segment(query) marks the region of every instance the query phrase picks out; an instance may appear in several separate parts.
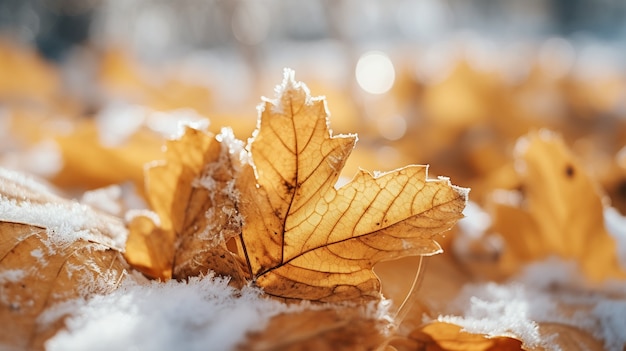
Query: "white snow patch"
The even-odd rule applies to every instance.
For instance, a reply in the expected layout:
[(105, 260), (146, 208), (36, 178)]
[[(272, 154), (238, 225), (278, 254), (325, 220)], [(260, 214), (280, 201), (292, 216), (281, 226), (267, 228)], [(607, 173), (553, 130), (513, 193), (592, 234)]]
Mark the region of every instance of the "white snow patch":
[(58, 173), (63, 168), (63, 157), (59, 145), (53, 140), (47, 139), (39, 142), (21, 151), (6, 153), (0, 156), (3, 165), (7, 167), (36, 175), (42, 177), (51, 177)]
[(88, 240), (119, 249), (123, 250), (128, 232), (122, 221), (112, 216), (96, 212), (93, 208), (77, 202), (63, 199), (52, 193), (48, 187), (21, 173), (0, 168), (0, 194), (10, 194), (8, 195), (0, 195), (0, 221), (21, 223), (46, 228), (48, 235), (47, 245), (53, 250), (54, 246), (61, 247), (80, 239)]
[(155, 212), (150, 210), (144, 209), (130, 209), (132, 210), (128, 210), (125, 214), (125, 221), (128, 223), (132, 222), (132, 221), (135, 217), (139, 217), (141, 216), (146, 217), (152, 221), (155, 225), (155, 226), (160, 227), (161, 225), (161, 221), (159, 215)]
[(0, 283), (11, 282), (17, 282), (24, 278), (26, 276), (26, 272), (24, 270), (16, 269), (7, 269), (9, 270), (4, 270), (0, 271)]
[(603, 212), (604, 216), (604, 223), (607, 230), (611, 236), (615, 239), (617, 246), (617, 250), (619, 257), (619, 261), (622, 268), (626, 270), (626, 217), (622, 216), (617, 209), (610, 207), (605, 207)]
[(122, 190), (120, 186), (116, 185), (112, 185), (107, 187), (97, 189), (85, 192), (81, 198), (80, 202), (98, 209), (113, 215), (120, 215), (122, 212), (121, 198), (122, 194)]
[[(546, 301), (530, 300), (524, 286), (520, 284), (515, 284), (504, 286), (493, 283), (466, 285), (458, 298), (453, 302), (454, 306), (462, 311), (462, 316), (441, 316), (437, 319), (442, 322), (450, 323), (462, 326), (465, 331), (493, 336), (502, 336), (519, 337), (528, 346), (532, 347), (540, 345), (541, 341), (538, 327), (531, 317), (531, 308), (539, 304), (543, 305)], [(547, 308), (552, 308), (548, 303)]]
[(619, 351), (623, 350), (626, 343), (626, 300), (603, 300), (598, 302), (592, 313), (600, 322), (601, 328), (594, 333), (595, 336), (604, 340), (604, 345), (605, 349)]
[(196, 129), (203, 130), (207, 130), (210, 121), (205, 117), (199, 114), (195, 110), (188, 108), (182, 108), (165, 112), (157, 111), (148, 114), (146, 118), (145, 123), (149, 129), (160, 134), (169, 139), (179, 137), (184, 133), (184, 126), (190, 126)]
[[(46, 228), (49, 242), (52, 246), (62, 247), (68, 245), (77, 240), (82, 239), (89, 240), (120, 249), (124, 247), (128, 232), (121, 221), (98, 214), (88, 206), (76, 202), (56, 203), (44, 203), (40, 204), (23, 201), (18, 202), (0, 195), (0, 221), (23, 223)], [(103, 228), (103, 235), (94, 235), (93, 228)], [(103, 236), (108, 234), (112, 236)]]
[(20, 172), (13, 171), (2, 167), (0, 167), (0, 179), (5, 179), (10, 182), (6, 182), (0, 181), (0, 193), (9, 193), (7, 185), (12, 187), (11, 183), (13, 183), (31, 190), (36, 193), (39, 193), (43, 195), (54, 195), (52, 191), (48, 187), (34, 179), (33, 177)]
[(246, 333), (263, 329), (271, 317), (284, 312), (296, 311), (302, 309), (303, 305), (288, 306), (280, 302), (260, 297), (260, 290), (247, 287), (240, 291), (227, 286), (227, 280), (208, 276), (203, 278), (195, 278), (186, 283), (171, 281), (164, 283), (152, 282), (142, 285), (133, 282), (125, 283), (117, 290), (108, 295), (95, 297), (85, 303), (77, 301), (74, 309), (65, 307), (63, 311), (70, 311), (74, 314), (67, 320), (67, 330), (58, 333), (46, 343), (46, 350), (52, 351), (61, 350), (152, 350), (156, 351), (163, 350), (231, 350), (244, 339)]
[(605, 349), (610, 350), (621, 351), (626, 341), (626, 282), (616, 282), (600, 287), (590, 285), (581, 274), (575, 262), (562, 261), (555, 257), (527, 266), (523, 273), (506, 284), (498, 284), (491, 282), (466, 285), (458, 296), (449, 306), (448, 315), (440, 316), (438, 320), (462, 326), (468, 332), (486, 334), (492, 336), (509, 336), (518, 337), (529, 347), (542, 346), (549, 350), (559, 350), (558, 346), (550, 344), (549, 337), (539, 335), (538, 325), (544, 322), (555, 323), (571, 326), (586, 331), (604, 342)]
[(125, 105), (111, 105), (106, 107), (96, 115), (95, 121), (97, 128), (99, 139), (101, 144), (106, 147), (114, 147), (122, 145), (140, 128), (149, 112), (147, 108), (141, 106)]

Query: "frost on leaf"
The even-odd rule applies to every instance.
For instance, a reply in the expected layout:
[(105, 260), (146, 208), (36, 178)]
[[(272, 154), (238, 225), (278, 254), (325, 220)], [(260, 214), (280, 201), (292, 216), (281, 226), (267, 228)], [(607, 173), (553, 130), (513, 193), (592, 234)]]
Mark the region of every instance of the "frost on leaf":
[(619, 265), (615, 240), (607, 232), (604, 226), (602, 201), (596, 186), (581, 164), (568, 149), (562, 139), (553, 133), (544, 130), (538, 133), (532, 133), (518, 142), (516, 158), (518, 172), (521, 178), (524, 199), (521, 205), (497, 202), (494, 207), (494, 224), (493, 229), (504, 237), (506, 245), (501, 262), (501, 267), (504, 272), (513, 273), (524, 263), (545, 259), (552, 255), (578, 262), (583, 273), (592, 280), (597, 281), (613, 278), (626, 279), (626, 273)]
[(42, 349), (44, 341), (63, 326), (62, 312), (57, 318), (43, 319), (39, 316), (46, 310), (70, 299), (85, 298), (93, 294), (102, 294), (112, 291), (126, 275), (127, 264), (120, 253), (126, 230), (120, 220), (97, 212), (86, 206), (62, 199), (47, 191), (45, 187), (17, 173), (0, 170), (0, 320), (3, 326), (0, 330), (0, 345), (15, 349)]
[[(427, 179), (427, 166), (411, 166), (374, 176), (362, 170), (350, 183), (336, 190), (334, 186), (357, 138), (353, 135), (333, 136), (328, 127), (328, 115), (324, 99), (311, 97), (305, 85), (294, 80), (292, 71), (287, 70), (275, 100), (265, 100), (261, 107), (258, 127), (245, 150), (238, 150), (234, 141), (226, 142), (228, 134), (215, 137), (190, 128), (180, 140), (168, 143), (167, 162), (148, 171), (148, 189), (151, 204), (163, 223), (155, 229), (157, 236), (145, 232), (140, 235), (131, 231), (129, 243), (140, 236), (143, 247), (138, 251), (127, 246), (127, 257), (133, 262), (132, 256), (148, 252), (147, 272), (154, 263), (161, 264), (153, 276), (167, 277), (170, 263), (178, 279), (212, 269), (219, 274), (231, 276), (236, 283), (243, 279), (251, 281), (272, 296), (287, 299), (301, 299), (327, 302), (380, 300), (380, 282), (371, 269), (376, 262), (412, 255), (431, 255), (441, 251), (434, 237), (453, 227), (465, 205), (468, 190), (451, 185), (447, 179)], [(167, 253), (165, 260), (150, 250), (152, 245)]]
[(167, 143), (164, 161), (151, 164), (146, 171), (146, 192), (149, 203), (158, 216), (157, 223), (148, 216), (142, 215), (134, 217), (129, 224), (130, 233), (126, 248), (125, 256), (132, 265), (149, 276), (164, 279), (173, 277), (182, 278), (206, 273), (209, 267), (217, 273), (231, 277), (237, 285), (242, 285), (244, 274), (237, 257), (226, 248), (227, 239), (239, 234), (240, 220), (234, 202), (233, 188), (235, 173), (234, 162), (240, 162), (230, 153), (231, 148), (217, 140), (229, 133), (225, 131), (218, 138), (203, 131), (187, 127), (184, 135), (179, 139)]

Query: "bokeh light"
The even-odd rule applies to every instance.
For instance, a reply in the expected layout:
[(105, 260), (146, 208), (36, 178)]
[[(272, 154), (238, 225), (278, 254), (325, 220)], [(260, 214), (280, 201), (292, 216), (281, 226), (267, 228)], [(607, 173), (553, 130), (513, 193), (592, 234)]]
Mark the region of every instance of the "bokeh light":
[(389, 91), (393, 86), (395, 79), (395, 72), (393, 64), (390, 58), (385, 53), (378, 51), (372, 51), (364, 54), (360, 57), (357, 63), (355, 72), (357, 81), (360, 87), (367, 92), (373, 94), (383, 94)]

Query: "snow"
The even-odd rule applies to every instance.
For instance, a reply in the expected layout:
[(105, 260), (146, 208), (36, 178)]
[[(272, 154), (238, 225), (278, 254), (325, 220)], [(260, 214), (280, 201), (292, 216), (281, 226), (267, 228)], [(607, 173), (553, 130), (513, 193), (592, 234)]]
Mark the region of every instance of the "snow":
[(23, 270), (15, 269), (11, 269), (7, 270), (4, 270), (0, 271), (0, 285), (1, 283), (10, 282), (17, 282), (24, 278), (26, 274), (27, 273)]
[(191, 126), (196, 129), (205, 130), (209, 127), (209, 120), (192, 109), (184, 108), (168, 111), (154, 111), (144, 106), (132, 105), (121, 105), (111, 104), (105, 108), (97, 115), (95, 120), (97, 127), (100, 144), (106, 147), (115, 147), (120, 146), (129, 140), (131, 136), (144, 127), (169, 139), (178, 137), (184, 133), (184, 126)]
[(504, 336), (519, 337), (527, 346), (532, 347), (540, 345), (541, 341), (538, 326), (531, 318), (531, 308), (544, 301), (530, 300), (524, 286), (520, 284), (500, 285), (491, 282), (485, 284), (467, 285), (452, 304), (462, 311), (462, 316), (447, 315), (438, 317), (439, 321), (458, 325), (463, 327), (465, 331), (492, 336)]
[(124, 144), (142, 125), (149, 110), (145, 107), (134, 105), (117, 105), (113, 104), (104, 108), (96, 115), (95, 120), (98, 132), (99, 140), (102, 145), (106, 147), (115, 147)]
[(448, 307), (450, 313), (438, 317), (438, 320), (462, 326), (466, 331), (494, 336), (509, 336), (518, 337), (529, 347), (542, 346), (549, 350), (559, 350), (558, 346), (549, 344), (549, 338), (539, 335), (539, 326), (544, 322), (548, 322), (571, 326), (586, 331), (603, 342), (606, 350), (621, 350), (626, 341), (626, 282), (615, 282), (600, 289), (592, 289), (580, 274), (576, 262), (569, 262), (553, 257), (541, 262), (529, 264), (521, 274), (502, 284), (491, 282), (468, 284)]
[(593, 316), (599, 320), (602, 327), (594, 333), (595, 336), (603, 340), (604, 340), (604, 345), (607, 350), (617, 350), (621, 351), (626, 343), (626, 300), (603, 300), (598, 302), (598, 303), (592, 312)]
[(621, 267), (626, 270), (626, 217), (622, 216), (616, 208), (606, 206), (604, 210), (604, 223), (607, 230), (615, 240), (618, 247), (617, 250), (619, 256)]
[(51, 177), (57, 174), (63, 168), (63, 158), (61, 150), (58, 144), (53, 140), (49, 139), (45, 139), (28, 147), (23, 150), (14, 152), (6, 152), (0, 156), (1, 164), (6, 167), (43, 177)]
[[(20, 199), (6, 197), (5, 195), (0, 195), (0, 221), (21, 223), (46, 228), (48, 235), (48, 244), (50, 248), (66, 246), (79, 239), (85, 239), (123, 250), (128, 232), (122, 221), (114, 217), (98, 213), (89, 206), (73, 201), (67, 201), (53, 195), (47, 187), (26, 176), (19, 173), (0, 168), (0, 194), (12, 194)], [(35, 202), (28, 199), (26, 191), (44, 195)]]
[(152, 282), (145, 284), (139, 284), (130, 280), (124, 282), (120, 288), (108, 295), (95, 297), (86, 302), (79, 300), (75, 301), (73, 306), (60, 306), (65, 311), (71, 311), (72, 315), (67, 322), (67, 329), (58, 333), (45, 344), (48, 351), (66, 350), (152, 350), (204, 350), (208, 347), (212, 350), (230, 350), (243, 340), (248, 332), (262, 330), (272, 316), (286, 312), (293, 312), (306, 308), (306, 305), (289, 305), (270, 299), (262, 298), (259, 290), (247, 286), (240, 291), (228, 286), (226, 279), (207, 276), (203, 278), (192, 278), (188, 283), (172, 281), (166, 283)]

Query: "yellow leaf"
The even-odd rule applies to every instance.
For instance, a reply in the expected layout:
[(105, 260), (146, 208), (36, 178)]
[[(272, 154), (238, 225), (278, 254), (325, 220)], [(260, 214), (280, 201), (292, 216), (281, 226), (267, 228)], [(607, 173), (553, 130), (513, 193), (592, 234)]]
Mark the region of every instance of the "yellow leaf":
[(233, 284), (242, 286), (245, 275), (237, 257), (227, 249), (226, 243), (231, 238), (240, 233), (240, 220), (235, 212), (232, 195), (224, 190), (234, 183), (235, 172), (228, 148), (222, 143), (218, 142), (212, 134), (191, 128), (187, 128), (185, 134), (178, 140), (167, 142), (165, 160), (152, 164), (146, 171), (146, 196), (152, 208), (158, 216), (158, 225), (147, 216), (136, 216), (129, 225), (130, 232), (125, 254), (128, 262), (148, 276), (156, 278), (167, 279), (174, 277), (181, 279), (206, 273), (209, 266), (218, 274), (230, 276)]
[(463, 331), (461, 327), (453, 324), (438, 322), (433, 322), (413, 331), (408, 338), (413, 342), (411, 349), (434, 351), (522, 351), (522, 342), (514, 338), (506, 337), (490, 337), (480, 334), (474, 334)]
[[(167, 160), (162, 166), (151, 168), (148, 173), (148, 193), (151, 206), (161, 219), (160, 228), (168, 233), (165, 239), (131, 232), (131, 239), (141, 235), (153, 244), (143, 245), (149, 251), (151, 245), (159, 245), (169, 252), (173, 263), (174, 276), (180, 279), (212, 270), (231, 277), (237, 286), (249, 279), (270, 295), (287, 299), (303, 299), (319, 301), (362, 301), (380, 299), (380, 284), (372, 269), (376, 262), (414, 255), (431, 255), (441, 251), (434, 237), (451, 228), (461, 216), (468, 190), (451, 185), (448, 179), (427, 179), (427, 166), (410, 166), (391, 172), (374, 175), (361, 170), (349, 184), (338, 189), (334, 188), (340, 172), (357, 139), (354, 135), (332, 136), (328, 128), (328, 115), (323, 98), (311, 98), (305, 84), (295, 82), (292, 71), (286, 71), (285, 80), (278, 90), (278, 100), (265, 100), (258, 127), (245, 152), (231, 134), (223, 133), (216, 137), (189, 128), (181, 140), (168, 143)], [(154, 267), (155, 257), (143, 271), (162, 278), (169, 277), (168, 267)], [(133, 256), (152, 257), (156, 254), (127, 251), (128, 260), (134, 263)], [(230, 237), (236, 239), (237, 247), (228, 246)], [(237, 146), (244, 156), (238, 157)]]
[(125, 232), (123, 224), (116, 218), (99, 213), (75, 202), (63, 200), (44, 190), (43, 186), (24, 179), (14, 173), (2, 171), (0, 177), (0, 321), (0, 345), (14, 349), (43, 350), (43, 342), (63, 326), (63, 318), (68, 311), (61, 310), (57, 315), (53, 310), (48, 316), (44, 312), (65, 301), (76, 298), (86, 298), (93, 294), (102, 294), (114, 290), (125, 276), (128, 266), (122, 256), (118, 236)]
[(434, 236), (449, 229), (460, 217), (466, 201), (467, 190), (452, 186), (447, 179), (428, 180), (426, 166), (409, 166), (392, 172), (374, 175), (361, 170), (350, 183), (338, 189), (334, 188), (340, 171), (356, 140), (356, 136), (332, 136), (328, 128), (328, 116), (323, 99), (311, 97), (305, 85), (295, 82), (292, 71), (286, 71), (284, 83), (278, 88), (278, 98), (274, 101), (265, 101), (260, 118), (259, 128), (249, 146), (254, 170), (245, 167), (237, 183), (242, 195), (240, 208), (244, 217), (244, 224), (240, 242), (254, 281), (268, 294), (284, 298), (330, 301), (354, 300), (361, 301), (380, 298), (380, 283), (371, 268), (376, 262), (412, 255), (429, 255), (441, 252)]
[(524, 201), (521, 205), (496, 203), (493, 229), (504, 237), (506, 246), (502, 259), (502, 270), (510, 273), (516, 271), (522, 263), (544, 259), (551, 255), (577, 261), (585, 275), (593, 280), (599, 281), (611, 278), (625, 278), (626, 274), (619, 265), (615, 241), (606, 231), (603, 221), (603, 205), (596, 186), (580, 163), (568, 149), (561, 138), (547, 131), (532, 133), (520, 141), (516, 157), (522, 182)]

